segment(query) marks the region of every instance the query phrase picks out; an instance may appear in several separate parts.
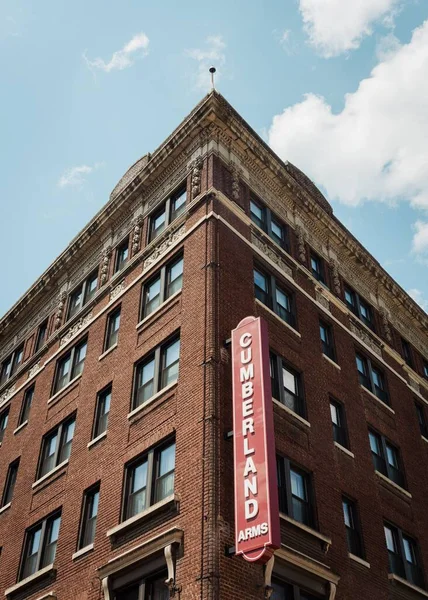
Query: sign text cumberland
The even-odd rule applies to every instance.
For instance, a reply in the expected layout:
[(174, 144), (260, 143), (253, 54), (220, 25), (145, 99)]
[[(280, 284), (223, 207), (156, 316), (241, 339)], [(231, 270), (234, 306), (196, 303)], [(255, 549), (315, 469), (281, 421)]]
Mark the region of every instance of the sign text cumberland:
[(266, 563), (280, 544), (279, 515), (276, 479), (274, 431), (269, 362), (269, 350), (267, 324), (259, 318), (247, 317), (239, 323), (238, 327), (232, 332), (233, 380), (234, 450), (235, 494), (235, 542), (236, 554), (241, 554), (250, 562)]

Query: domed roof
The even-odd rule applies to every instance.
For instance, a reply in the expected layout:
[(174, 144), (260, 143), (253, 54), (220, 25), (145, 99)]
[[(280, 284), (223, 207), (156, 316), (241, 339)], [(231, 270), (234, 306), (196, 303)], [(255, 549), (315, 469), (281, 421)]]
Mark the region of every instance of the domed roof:
[(286, 161), (285, 165), (287, 170), (291, 176), (295, 179), (297, 183), (303, 187), (310, 195), (321, 207), (325, 211), (330, 215), (333, 215), (333, 210), (330, 204), (324, 196), (310, 179), (298, 168), (290, 162)]
[(125, 173), (116, 185), (112, 191), (110, 195), (110, 199), (112, 199), (121, 193), (126, 186), (135, 178), (138, 173), (144, 169), (150, 158), (150, 152), (136, 161)]

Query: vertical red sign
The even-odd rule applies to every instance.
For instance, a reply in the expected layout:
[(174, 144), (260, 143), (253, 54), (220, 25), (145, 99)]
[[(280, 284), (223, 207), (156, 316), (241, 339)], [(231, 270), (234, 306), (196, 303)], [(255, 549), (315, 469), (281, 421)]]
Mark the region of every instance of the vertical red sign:
[(249, 562), (266, 563), (280, 544), (280, 534), (273, 415), (269, 360), (269, 348), (267, 326), (263, 319), (250, 316), (242, 320), (232, 334), (233, 375), (234, 463), (235, 475), (234, 479), (235, 499), (235, 549), (237, 555), (242, 555)]

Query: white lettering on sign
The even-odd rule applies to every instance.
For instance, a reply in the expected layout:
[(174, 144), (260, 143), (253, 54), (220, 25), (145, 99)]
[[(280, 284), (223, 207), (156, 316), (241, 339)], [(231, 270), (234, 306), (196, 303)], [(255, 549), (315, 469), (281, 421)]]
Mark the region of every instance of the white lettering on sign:
[(264, 522), (255, 526), (253, 526), (244, 530), (240, 530), (238, 537), (238, 542), (244, 541), (258, 537), (267, 534), (269, 530), (268, 523)]

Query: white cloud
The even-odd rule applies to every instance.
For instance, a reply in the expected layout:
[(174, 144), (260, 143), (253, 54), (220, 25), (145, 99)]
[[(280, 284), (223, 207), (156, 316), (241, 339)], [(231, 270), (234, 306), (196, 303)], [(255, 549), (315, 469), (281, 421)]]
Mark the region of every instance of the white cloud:
[(423, 294), (419, 289), (413, 288), (408, 290), (407, 291), (407, 292), (411, 298), (413, 298), (417, 304), (419, 304), (422, 309), (426, 311), (428, 311), (428, 301), (424, 298)]
[(86, 180), (86, 175), (90, 174), (95, 170), (103, 166), (103, 163), (95, 163), (95, 166), (84, 165), (73, 167), (66, 170), (61, 176), (58, 182), (58, 187), (62, 188), (71, 187), (82, 187)]
[(209, 90), (211, 86), (211, 80), (209, 70), (209, 66), (215, 66), (217, 70), (215, 77), (215, 81), (217, 82), (220, 76), (219, 71), (226, 61), (225, 51), (226, 45), (221, 35), (216, 35), (206, 37), (206, 49), (189, 49), (185, 51), (186, 55), (198, 62), (198, 67), (195, 84), (197, 88), (205, 92)]
[(417, 254), (423, 254), (428, 253), (428, 222), (425, 222), (418, 220), (414, 225), (415, 234), (414, 234), (412, 242), (412, 251)]
[(327, 58), (358, 48), (362, 40), (366, 36), (371, 35), (373, 25), (383, 19), (383, 25), (392, 26), (394, 16), (399, 4), (399, 0), (299, 0), (299, 7), (304, 23), (304, 28), (309, 38), (310, 44), (323, 56)]
[(121, 50), (114, 52), (109, 62), (105, 62), (102, 58), (97, 58), (89, 61), (84, 52), (83, 57), (89, 68), (93, 68), (100, 69), (107, 73), (113, 70), (123, 70), (133, 65), (135, 60), (148, 54), (149, 39), (145, 33), (139, 33), (132, 38)]
[(323, 97), (308, 93), (301, 102), (285, 109), (282, 113), (274, 117), (269, 132), (269, 144), (285, 160), (289, 160), (298, 166), (326, 191), (330, 199), (336, 199), (346, 204), (356, 206), (365, 200), (380, 201), (391, 203), (401, 200), (408, 200), (414, 208), (428, 208), (428, 111), (428, 20), (414, 32), (410, 42), (387, 54), (386, 58), (374, 68), (369, 78), (362, 80), (356, 92), (346, 94), (343, 109), (336, 113)]

